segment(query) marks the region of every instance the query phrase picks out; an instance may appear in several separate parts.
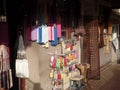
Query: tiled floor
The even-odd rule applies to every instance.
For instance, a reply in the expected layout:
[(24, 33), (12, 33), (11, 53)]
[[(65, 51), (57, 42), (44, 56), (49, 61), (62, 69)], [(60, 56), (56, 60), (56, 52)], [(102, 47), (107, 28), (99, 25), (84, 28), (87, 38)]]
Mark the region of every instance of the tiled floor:
[(101, 79), (99, 80), (89, 80), (87, 85), (82, 89), (85, 90), (120, 90), (120, 64), (115, 63), (109, 66), (104, 70), (101, 71)]

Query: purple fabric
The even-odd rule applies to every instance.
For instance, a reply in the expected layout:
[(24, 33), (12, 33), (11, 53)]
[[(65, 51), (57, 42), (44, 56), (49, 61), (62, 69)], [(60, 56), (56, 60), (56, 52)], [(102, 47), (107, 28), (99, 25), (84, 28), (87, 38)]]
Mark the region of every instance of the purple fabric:
[(35, 25), (33, 28), (32, 26), (31, 35), (31, 39), (32, 41), (36, 41), (37, 39), (37, 27)]
[(9, 45), (9, 41), (8, 30), (8, 23), (6, 22), (0, 22), (0, 44), (2, 44), (8, 46)]

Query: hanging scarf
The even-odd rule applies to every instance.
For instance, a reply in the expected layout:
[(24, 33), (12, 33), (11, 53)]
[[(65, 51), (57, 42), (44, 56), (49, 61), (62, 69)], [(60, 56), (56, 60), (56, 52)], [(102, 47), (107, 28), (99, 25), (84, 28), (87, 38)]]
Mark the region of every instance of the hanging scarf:
[(56, 46), (58, 43), (57, 33), (57, 29), (55, 25), (54, 27), (54, 41), (51, 42), (52, 47), (53, 46)]
[(57, 69), (60, 69), (60, 59), (58, 57), (57, 60), (56, 65)]
[(61, 35), (61, 24), (60, 23), (56, 25), (57, 27), (57, 37), (59, 37), (60, 39)]
[(35, 27), (32, 27), (31, 34), (31, 39), (32, 41), (36, 41), (37, 39), (37, 27), (33, 26)]
[(48, 40), (51, 41), (52, 41), (52, 26), (48, 26)]
[(53, 57), (52, 66), (52, 68), (56, 68), (56, 59), (57, 58)]
[(41, 45), (42, 41), (42, 27), (38, 27), (37, 32), (37, 43), (40, 43)]

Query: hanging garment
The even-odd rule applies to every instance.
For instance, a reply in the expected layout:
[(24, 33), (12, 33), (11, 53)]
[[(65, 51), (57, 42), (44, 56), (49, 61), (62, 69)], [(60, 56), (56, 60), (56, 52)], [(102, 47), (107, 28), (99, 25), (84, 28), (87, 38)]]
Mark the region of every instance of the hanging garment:
[(59, 71), (58, 76), (58, 80), (62, 79), (61, 78), (61, 73)]
[(48, 40), (51, 41), (52, 41), (52, 26), (48, 26)]
[(63, 57), (59, 57), (60, 61), (60, 67), (63, 67)]
[(56, 58), (52, 56), (51, 58), (52, 64), (52, 68), (56, 68)]
[(37, 30), (37, 43), (41, 44), (42, 42), (42, 27), (40, 25)]
[(37, 27), (35, 25), (33, 28), (32, 26), (31, 33), (31, 39), (32, 41), (36, 41), (37, 39)]
[[(118, 38), (116, 38), (111, 42), (113, 42), (113, 46), (114, 45), (116, 50), (120, 49), (119, 48), (119, 42)], [(109, 43), (109, 42), (108, 41), (108, 43)]]
[(20, 78), (28, 78), (29, 76), (29, 71), (28, 64), (28, 60), (26, 59), (16, 59), (15, 66), (16, 64), (16, 76)]
[(53, 34), (54, 38), (54, 42), (53, 40), (51, 43), (52, 46), (56, 46), (58, 43), (57, 33), (57, 29), (55, 25), (54, 27), (54, 31), (53, 29), (54, 33), (54, 36)]
[(41, 44), (44, 44), (48, 42), (48, 29), (47, 25), (43, 25), (37, 29), (37, 42)]
[(1, 71), (1, 75), (0, 73), (1, 81), (1, 88), (8, 89), (10, 89), (13, 85), (12, 76), (12, 72), (10, 67), (9, 56), (9, 48), (8, 47), (4, 45), (0, 45), (0, 65), (1, 69), (0, 67)]
[(60, 59), (58, 57), (56, 63), (56, 68), (59, 69), (60, 69)]
[(60, 38), (61, 36), (61, 24), (60, 23), (56, 25), (57, 27), (57, 37)]
[(2, 65), (1, 68), (2, 66), (1, 71), (1, 87), (7, 89), (7, 72), (5, 68), (6, 68), (5, 62), (4, 64), (2, 59)]
[(48, 42), (48, 30), (47, 25), (43, 25), (45, 26), (42, 26), (42, 42), (44, 43)]
[(51, 40), (54, 41), (55, 39), (55, 34), (54, 36), (55, 31), (54, 30), (54, 26), (52, 26), (51, 35)]
[(13, 81), (12, 78), (13, 80), (12, 75), (12, 71), (10, 67), (9, 66), (8, 75), (9, 79), (8, 77), (9, 81), (9, 87), (10, 89), (13, 85)]
[(67, 66), (67, 60), (65, 56), (64, 59), (64, 66)]

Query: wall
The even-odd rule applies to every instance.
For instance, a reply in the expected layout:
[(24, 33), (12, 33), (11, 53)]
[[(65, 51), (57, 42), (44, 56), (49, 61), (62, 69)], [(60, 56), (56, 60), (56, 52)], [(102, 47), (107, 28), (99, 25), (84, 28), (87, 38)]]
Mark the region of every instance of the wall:
[(51, 90), (50, 88), (51, 84), (49, 83), (51, 83), (49, 79), (49, 61), (50, 55), (47, 54), (47, 52), (51, 52), (49, 53), (53, 52), (52, 53), (56, 51), (60, 52), (61, 50), (61, 46), (59, 45), (55, 47), (51, 46), (47, 49), (46, 49), (42, 47), (38, 44), (34, 43), (36, 42), (32, 42), (30, 43), (29, 44), (29, 45), (26, 50), (27, 54), (27, 57), (29, 61), (29, 67), (30, 75), (29, 79), (26, 79), (26, 90)]
[(105, 65), (110, 62), (115, 62), (113, 61), (117, 60), (117, 55), (114, 50), (113, 47), (112, 43), (110, 41), (109, 45), (110, 43), (109, 52), (107, 53), (105, 53), (105, 47), (99, 49), (100, 55), (100, 65), (101, 67)]

